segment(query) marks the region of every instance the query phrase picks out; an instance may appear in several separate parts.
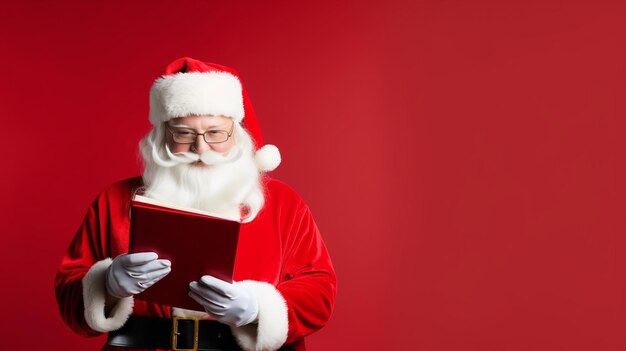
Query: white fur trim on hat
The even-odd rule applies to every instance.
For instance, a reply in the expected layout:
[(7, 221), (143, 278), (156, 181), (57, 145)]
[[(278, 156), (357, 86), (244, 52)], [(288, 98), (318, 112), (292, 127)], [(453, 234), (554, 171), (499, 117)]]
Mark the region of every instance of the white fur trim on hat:
[(119, 299), (116, 304), (112, 307), (108, 316), (106, 315), (105, 310), (106, 293), (105, 278), (106, 271), (113, 261), (109, 257), (94, 264), (89, 270), (82, 280), (85, 319), (90, 328), (99, 332), (107, 332), (119, 329), (123, 326), (132, 312), (134, 301), (132, 297), (127, 297)]
[(262, 147), (256, 151), (255, 158), (255, 162), (259, 170), (264, 172), (268, 172), (274, 170), (281, 162), (281, 157), (279, 149), (275, 145), (267, 144)]
[(259, 307), (257, 324), (250, 324), (240, 327), (231, 327), (232, 332), (240, 346), (247, 351), (266, 351), (279, 349), (285, 342), (287, 338), (288, 328), (288, 311), (286, 302), (280, 293), (273, 285), (263, 282), (247, 280), (246, 281), (236, 282), (234, 284), (242, 286), (248, 289), (256, 296)]
[(153, 125), (167, 121), (174, 118), (183, 117), (191, 115), (210, 115), (231, 117), (237, 122), (241, 122), (244, 117), (242, 87), (238, 78), (229, 72), (201, 72), (179, 73), (160, 77), (154, 83), (150, 92), (150, 120)]

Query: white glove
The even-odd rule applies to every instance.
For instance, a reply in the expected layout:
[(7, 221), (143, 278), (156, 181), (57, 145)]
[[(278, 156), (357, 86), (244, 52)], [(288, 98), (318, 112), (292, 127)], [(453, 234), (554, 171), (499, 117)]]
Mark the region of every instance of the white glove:
[(106, 271), (106, 277), (105, 279), (107, 291), (111, 296), (119, 298), (131, 296), (140, 293), (167, 275), (171, 270), (171, 261), (164, 259), (157, 259), (158, 255), (153, 252), (144, 252), (140, 253), (123, 254), (116, 257)]
[(191, 282), (189, 296), (204, 307), (206, 311), (219, 322), (235, 327), (246, 325), (257, 321), (258, 311), (258, 303), (255, 295), (245, 288), (239, 285), (231, 284), (208, 275), (204, 275), (198, 282)]

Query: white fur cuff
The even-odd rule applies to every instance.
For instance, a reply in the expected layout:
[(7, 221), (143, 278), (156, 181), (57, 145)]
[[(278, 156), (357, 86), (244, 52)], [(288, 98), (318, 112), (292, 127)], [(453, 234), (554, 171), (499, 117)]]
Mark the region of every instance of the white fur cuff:
[(269, 283), (248, 280), (234, 283), (249, 289), (256, 297), (259, 305), (258, 318), (258, 324), (250, 324), (237, 328), (231, 327), (233, 334), (242, 348), (248, 351), (266, 351), (279, 349), (285, 342), (287, 338), (288, 328), (288, 313), (286, 302), (278, 290)]
[(108, 318), (105, 313), (106, 290), (105, 281), (106, 270), (112, 263), (112, 259), (108, 258), (94, 264), (89, 270), (82, 281), (84, 306), (84, 315), (87, 323), (91, 329), (100, 332), (107, 332), (119, 329), (123, 326), (132, 312), (134, 301), (132, 297), (121, 298), (111, 309)]

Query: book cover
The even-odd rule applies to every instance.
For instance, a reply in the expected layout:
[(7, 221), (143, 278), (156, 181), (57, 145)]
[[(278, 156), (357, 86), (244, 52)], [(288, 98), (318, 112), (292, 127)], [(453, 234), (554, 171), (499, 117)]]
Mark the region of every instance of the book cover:
[(172, 270), (167, 276), (135, 297), (137, 299), (193, 310), (204, 310), (188, 296), (188, 284), (207, 274), (228, 282), (232, 281), (240, 224), (238, 220), (217, 217), (204, 212), (181, 208), (171, 207), (142, 196), (136, 196), (131, 202), (130, 244), (130, 253), (153, 251), (161, 258), (170, 260)]

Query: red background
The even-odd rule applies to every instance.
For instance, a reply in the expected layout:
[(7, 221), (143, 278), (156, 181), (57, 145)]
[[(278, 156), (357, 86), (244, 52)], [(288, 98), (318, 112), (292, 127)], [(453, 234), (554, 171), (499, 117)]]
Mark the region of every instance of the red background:
[(81, 339), (61, 322), (54, 299), (53, 279), (57, 265), (91, 200), (108, 183), (140, 172), (135, 144), (148, 130), (148, 89), (168, 61), (186, 55), (235, 67), (244, 79), (268, 141), (281, 147), (284, 161), (274, 175), (292, 185), (310, 205), (333, 257), (340, 283), (334, 316), (326, 328), (307, 339), (311, 350), (378, 349), (452, 350), (622, 350), (626, 348), (626, 272), (624, 206), (624, 128), (626, 80), (625, 7), (618, 1), (386, 1), (349, 4), (336, 2), (255, 2), (231, 4), (205, 1), (17, 2), (2, 5), (0, 20), (2, 54), (0, 59), (3, 166), (1, 188), (1, 349), (97, 349), (104, 339)]

